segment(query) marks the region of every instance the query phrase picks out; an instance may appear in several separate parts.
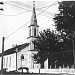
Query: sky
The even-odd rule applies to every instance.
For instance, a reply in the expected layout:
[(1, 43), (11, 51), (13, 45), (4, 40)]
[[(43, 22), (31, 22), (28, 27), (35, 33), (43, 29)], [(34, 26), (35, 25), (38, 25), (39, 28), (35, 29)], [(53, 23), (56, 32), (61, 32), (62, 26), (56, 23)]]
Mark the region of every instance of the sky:
[[(13, 44), (17, 44), (18, 45), (23, 44), (27, 42), (27, 38), (29, 35), (29, 31), (28, 27), (30, 24), (30, 23), (32, 12), (33, 1), (27, 1), (17, 0), (13, 1), (13, 0), (8, 1), (6, 0), (3, 5), (0, 5), (0, 8), (3, 8), (3, 11), (0, 11), (0, 53), (2, 50), (2, 37), (5, 37), (4, 46), (4, 50), (6, 50), (12, 47)], [(53, 0), (54, 1), (44, 1), (40, 0), (42, 1), (35, 1), (36, 12), (37, 18), (37, 23), (39, 26), (39, 31), (41, 31), (48, 28), (52, 30), (54, 29), (53, 25), (54, 23), (53, 19), (54, 15), (55, 14), (59, 13), (58, 8), (58, 4), (57, 2)], [(50, 5), (54, 4), (52, 3), (55, 3), (55, 5), (51, 6)], [(50, 6), (48, 9), (47, 8), (47, 6)], [(46, 7), (46, 8), (42, 8), (45, 7)]]

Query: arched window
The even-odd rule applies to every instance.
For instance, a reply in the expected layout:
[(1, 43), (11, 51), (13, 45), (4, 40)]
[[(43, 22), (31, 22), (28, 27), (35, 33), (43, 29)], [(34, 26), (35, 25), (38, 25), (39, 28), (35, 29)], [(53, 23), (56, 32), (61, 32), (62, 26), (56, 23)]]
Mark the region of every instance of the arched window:
[(30, 50), (32, 46), (32, 41), (30, 41)]
[(36, 49), (35, 40), (34, 42), (34, 49)]
[(36, 28), (34, 28), (34, 36), (36, 36)]
[(29, 36), (31, 36), (31, 28), (29, 31)]
[(24, 59), (24, 55), (22, 53), (21, 58), (22, 61)]

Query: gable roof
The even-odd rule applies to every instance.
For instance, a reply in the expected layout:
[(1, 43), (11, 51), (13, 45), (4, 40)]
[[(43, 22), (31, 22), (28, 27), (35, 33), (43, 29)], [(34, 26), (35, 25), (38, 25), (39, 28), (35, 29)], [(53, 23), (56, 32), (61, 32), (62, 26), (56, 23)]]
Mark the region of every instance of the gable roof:
[[(9, 50), (4, 51), (4, 56), (7, 55), (11, 54), (16, 53), (16, 49), (18, 49), (18, 52), (25, 48), (29, 46), (29, 43), (24, 43), (26, 44), (18, 45), (16, 47), (8, 49)], [(1, 52), (0, 56), (0, 58), (2, 54)]]

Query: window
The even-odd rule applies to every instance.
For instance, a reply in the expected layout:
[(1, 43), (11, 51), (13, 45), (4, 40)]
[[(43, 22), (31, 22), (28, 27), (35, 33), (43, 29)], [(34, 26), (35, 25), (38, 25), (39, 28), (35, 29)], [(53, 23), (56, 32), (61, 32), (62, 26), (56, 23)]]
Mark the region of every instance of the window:
[(31, 36), (31, 28), (29, 31), (29, 36)]
[(21, 58), (22, 61), (24, 59), (24, 55), (22, 53)]
[(7, 56), (6, 67), (8, 66), (8, 58)]
[(33, 45), (34, 43), (34, 49), (36, 49), (35, 40), (34, 41)]
[(30, 50), (32, 47), (32, 41), (30, 41)]
[(34, 42), (34, 49), (36, 49), (36, 46)]
[(4, 68), (5, 66), (5, 57), (3, 62), (4, 64)]
[(9, 67), (11, 67), (11, 57), (10, 55)]
[(34, 28), (34, 36), (36, 36), (36, 28)]

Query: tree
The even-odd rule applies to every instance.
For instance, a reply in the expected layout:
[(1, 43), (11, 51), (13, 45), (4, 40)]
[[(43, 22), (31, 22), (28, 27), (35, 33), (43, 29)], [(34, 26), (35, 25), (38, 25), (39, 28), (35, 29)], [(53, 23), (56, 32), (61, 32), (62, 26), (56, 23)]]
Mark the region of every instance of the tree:
[[(50, 29), (46, 29), (46, 30), (41, 31), (39, 35), (38, 34), (38, 38), (34, 41), (36, 47), (34, 48), (39, 51), (38, 52), (38, 53), (34, 55), (34, 59), (38, 62), (36, 63), (40, 63), (44, 62), (48, 57), (49, 60), (53, 60), (54, 61), (56, 59), (53, 59), (55, 55), (56, 54), (52, 55), (49, 54), (54, 53), (58, 51), (57, 46), (58, 41), (57, 38), (56, 34), (55, 34), (53, 30), (51, 33)], [(50, 66), (49, 65), (49, 67), (50, 67)]]
[[(70, 65), (73, 64), (73, 59), (70, 58), (73, 58), (72, 51), (69, 50), (72, 50), (72, 44), (71, 39), (66, 39), (65, 36), (67, 35), (63, 35), (53, 32), (55, 31), (50, 31), (50, 29), (46, 29), (46, 30), (41, 31), (39, 35), (38, 34), (38, 38), (34, 41), (36, 51), (37, 49), (38, 51), (38, 53), (34, 55), (35, 62), (36, 61), (38, 62), (36, 63), (41, 63), (43, 66), (43, 62), (48, 58), (49, 62), (48, 60), (49, 64), (48, 66), (50, 67), (50, 64), (54, 69), (55, 65), (54, 67), (56, 61), (58, 62), (56, 63), (58, 67), (64, 64), (66, 65)], [(72, 62), (69, 62), (70, 61)]]
[[(66, 36), (64, 37), (67, 39), (71, 39), (72, 44), (71, 49), (73, 49), (74, 61), (74, 69), (75, 67), (75, 49), (74, 51), (75, 47), (74, 45), (75, 39), (75, 1), (63, 1), (59, 3), (59, 9), (60, 13), (54, 16), (56, 17), (54, 19), (56, 28), (60, 33), (64, 34), (64, 32)], [(68, 47), (69, 47), (69, 46), (68, 45)]]
[(48, 57), (51, 62), (49, 62), (50, 66), (52, 62), (53, 64), (57, 59), (57, 64), (60, 65), (62, 64), (60, 63), (68, 65), (72, 65), (74, 60), (72, 59), (74, 58), (73, 55), (75, 55), (74, 52), (74, 45), (75, 37), (74, 39), (75, 34), (75, 30), (74, 19), (75, 16), (74, 15), (75, 9), (74, 11), (75, 7), (75, 2), (73, 1), (63, 1), (59, 3), (59, 9), (60, 13), (55, 15), (54, 22), (55, 20), (55, 26), (57, 30), (60, 34), (55, 34), (53, 30), (52, 33), (49, 29), (45, 30), (42, 32), (40, 32), (40, 34), (38, 38), (36, 39), (38, 40), (35, 40), (36, 49), (38, 49), (38, 51), (37, 55), (34, 56), (35, 59), (39, 62), (45, 61)]

